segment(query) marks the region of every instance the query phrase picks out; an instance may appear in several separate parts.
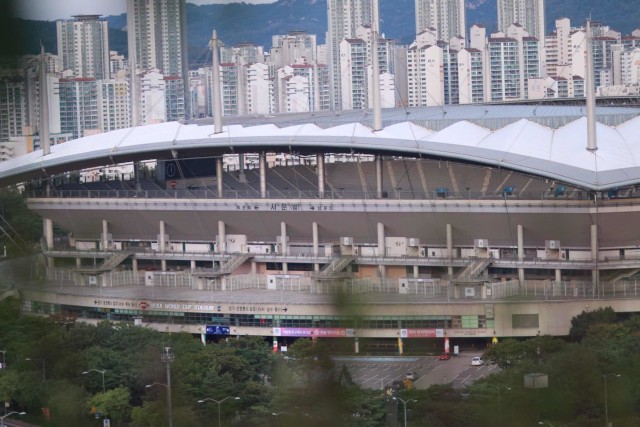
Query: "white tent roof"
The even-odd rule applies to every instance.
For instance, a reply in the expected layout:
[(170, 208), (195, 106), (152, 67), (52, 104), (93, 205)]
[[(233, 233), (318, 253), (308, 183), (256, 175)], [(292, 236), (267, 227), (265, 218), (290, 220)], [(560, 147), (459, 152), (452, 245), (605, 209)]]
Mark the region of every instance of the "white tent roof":
[(427, 157), (434, 156), (493, 165), (560, 180), (590, 189), (603, 189), (640, 183), (640, 117), (636, 117), (615, 127), (597, 123), (597, 151), (591, 152), (586, 149), (587, 119), (580, 118), (556, 129), (549, 128), (523, 118), (494, 131), (462, 119), (436, 132), (409, 121), (397, 123), (377, 132), (357, 122), (322, 128), (312, 123), (281, 127), (271, 124), (252, 126), (231, 125), (224, 127), (223, 132), (215, 135), (212, 125), (181, 124), (176, 122), (137, 127), (89, 136), (53, 146), (49, 155), (44, 157), (41, 150), (0, 163), (0, 183), (11, 183), (52, 170), (71, 170), (83, 167), (84, 163), (109, 164), (133, 159), (163, 157), (169, 150), (206, 149), (218, 153), (272, 149), (288, 150), (292, 147), (320, 152), (352, 150), (356, 152), (403, 153)]

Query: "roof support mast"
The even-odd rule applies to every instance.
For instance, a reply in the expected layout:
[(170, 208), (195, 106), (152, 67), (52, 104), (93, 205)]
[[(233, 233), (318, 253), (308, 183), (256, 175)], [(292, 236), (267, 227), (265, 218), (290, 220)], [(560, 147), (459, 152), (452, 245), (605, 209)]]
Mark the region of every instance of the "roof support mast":
[(586, 97), (587, 119), (587, 150), (594, 152), (597, 150), (596, 132), (595, 97), (595, 83), (593, 67), (592, 44), (592, 37), (591, 22), (589, 18), (586, 23), (586, 50), (587, 54), (586, 63)]
[(212, 68), (212, 95), (213, 101), (212, 105), (213, 109), (214, 125), (214, 134), (222, 133), (222, 109), (220, 91), (220, 72), (219, 49), (219, 42), (215, 28), (212, 35), (211, 44), (213, 61)]
[(382, 121), (380, 87), (380, 72), (378, 52), (379, 24), (378, 1), (374, 0), (372, 6), (373, 7), (371, 29), (372, 29), (371, 38), (372, 76), (373, 118), (373, 131), (378, 131), (382, 130)]

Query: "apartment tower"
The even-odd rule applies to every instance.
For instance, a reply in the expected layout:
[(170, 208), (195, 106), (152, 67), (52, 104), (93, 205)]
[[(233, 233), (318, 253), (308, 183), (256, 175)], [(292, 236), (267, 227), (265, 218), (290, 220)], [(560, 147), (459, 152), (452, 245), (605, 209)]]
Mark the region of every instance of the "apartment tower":
[(465, 0), (415, 0), (416, 35), (428, 28), (432, 28), (436, 30), (437, 39), (449, 42), (450, 39), (456, 36), (466, 39)]
[(187, 30), (186, 19), (186, 7), (185, 0), (127, 0), (127, 20), (129, 61), (131, 67), (139, 71), (144, 71), (157, 68), (164, 76), (181, 77), (183, 81), (182, 88), (188, 88)]
[(328, 57), (330, 64), (330, 72), (332, 95), (335, 109), (341, 109), (342, 103), (342, 92), (340, 62), (340, 45), (343, 40), (356, 38), (356, 29), (363, 26), (371, 26), (375, 28), (379, 28), (378, 21), (372, 26), (379, 16), (379, 0), (327, 0), (328, 14), (328, 23), (327, 42), (329, 53)]
[(58, 55), (61, 59), (63, 69), (72, 70), (74, 77), (85, 78), (93, 78), (99, 80), (110, 78), (109, 67), (109, 45), (107, 21), (98, 15), (78, 15), (69, 20), (60, 20), (56, 22)]
[(534, 37), (543, 42), (545, 38), (545, 25), (544, 0), (498, 0), (497, 4), (498, 14), (498, 31), (507, 33), (506, 32), (510, 25), (515, 23), (519, 24), (528, 32), (529, 36)]

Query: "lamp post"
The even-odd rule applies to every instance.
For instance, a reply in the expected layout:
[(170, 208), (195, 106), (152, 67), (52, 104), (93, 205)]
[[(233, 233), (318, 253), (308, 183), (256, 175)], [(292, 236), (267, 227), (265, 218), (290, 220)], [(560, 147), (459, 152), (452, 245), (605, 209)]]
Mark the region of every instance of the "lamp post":
[(105, 393), (105, 374), (106, 370), (92, 369), (90, 369), (81, 373), (84, 375), (85, 375), (91, 372), (98, 372), (102, 374), (102, 385), (103, 393)]
[(610, 377), (619, 377), (622, 375), (618, 374), (603, 374), (602, 377), (603, 377), (604, 387), (604, 392), (605, 414), (605, 427), (609, 427), (608, 412), (608, 403), (607, 382), (607, 378)]
[(25, 415), (26, 413), (27, 412), (22, 412), (12, 411), (14, 412), (9, 412), (9, 413), (2, 416), (0, 416), (0, 427), (4, 427), (4, 419), (10, 416), (15, 414), (20, 415)]
[(414, 399), (408, 399), (406, 400), (398, 396), (394, 396), (392, 399), (403, 403), (404, 411), (404, 427), (407, 427), (407, 403), (412, 402), (418, 402)]
[(229, 399), (238, 400), (242, 399), (241, 398), (236, 396), (229, 396), (219, 400), (218, 400), (211, 398), (204, 398), (197, 401), (197, 402), (201, 404), (206, 402), (209, 401), (214, 402), (218, 404), (218, 427), (222, 426), (221, 425), (221, 403)]
[(172, 408), (172, 404), (170, 396), (171, 396), (170, 391), (170, 385), (162, 383), (157, 382), (153, 382), (155, 383), (145, 385), (145, 389), (149, 389), (154, 386), (156, 385), (164, 387), (167, 389), (167, 397), (168, 395), (167, 403), (168, 411), (169, 423), (169, 427), (173, 427)]
[(2, 353), (2, 366), (0, 368), (5, 369), (6, 369), (6, 350), (0, 350), (0, 353)]
[(41, 361), (42, 363), (43, 377), (43, 381), (46, 382), (46, 370), (45, 361), (44, 359), (30, 358), (25, 358), (26, 361)]

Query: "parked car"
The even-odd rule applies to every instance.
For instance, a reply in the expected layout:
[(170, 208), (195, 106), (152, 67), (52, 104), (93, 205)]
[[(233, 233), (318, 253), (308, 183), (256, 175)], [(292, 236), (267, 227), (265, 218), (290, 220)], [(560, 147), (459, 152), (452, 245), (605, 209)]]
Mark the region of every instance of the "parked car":
[(408, 372), (407, 374), (406, 372), (405, 378), (410, 380), (413, 381), (417, 380), (419, 376), (417, 372)]
[(471, 361), (471, 366), (480, 366), (484, 365), (484, 362), (481, 357), (473, 357)]
[(451, 358), (450, 353), (443, 353), (443, 354), (439, 356), (439, 360), (449, 360)]

